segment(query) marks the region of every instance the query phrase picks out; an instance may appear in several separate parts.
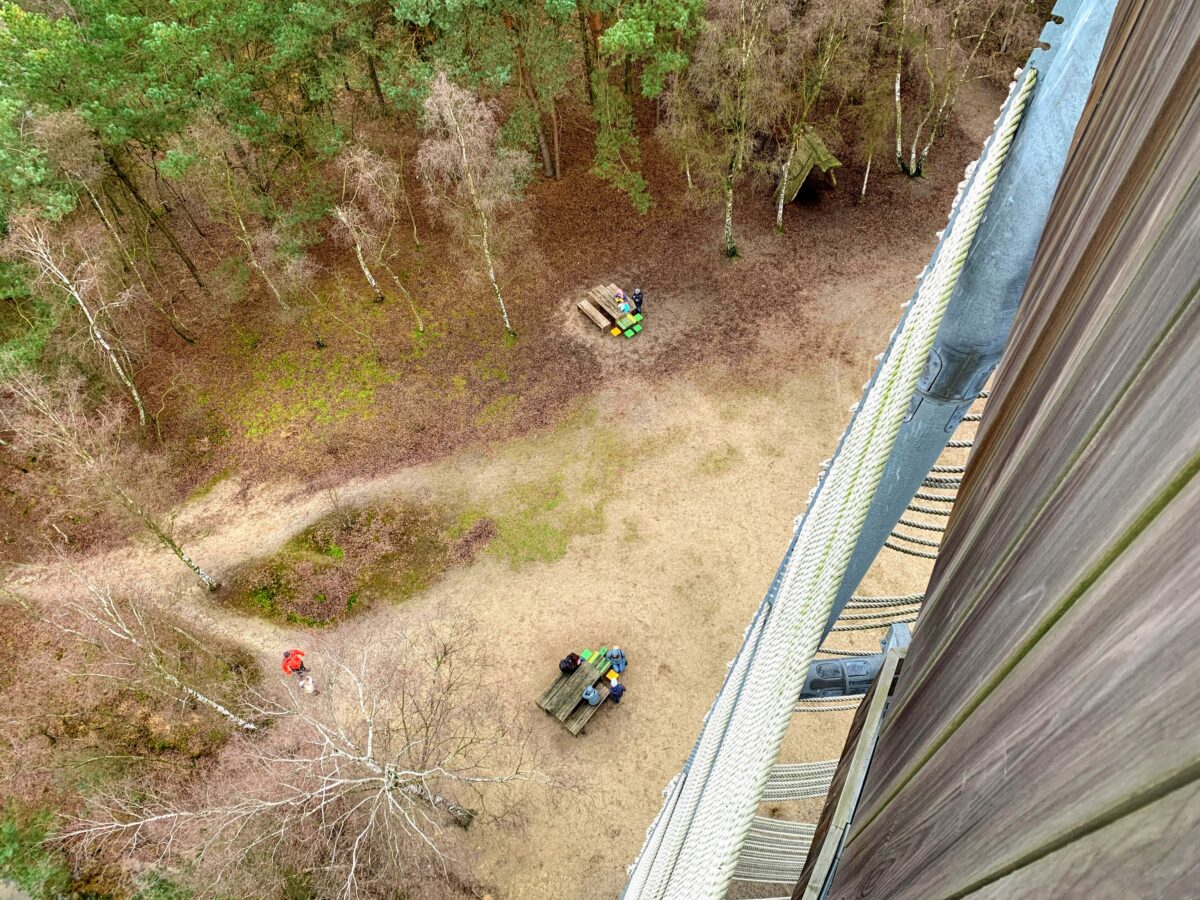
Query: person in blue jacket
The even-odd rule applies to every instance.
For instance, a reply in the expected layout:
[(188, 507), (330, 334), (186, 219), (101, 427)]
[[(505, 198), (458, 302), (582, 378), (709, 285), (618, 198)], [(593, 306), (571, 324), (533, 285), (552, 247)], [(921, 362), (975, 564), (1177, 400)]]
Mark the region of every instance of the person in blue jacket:
[(601, 696), (599, 691), (594, 686), (590, 685), (583, 690), (582, 699), (586, 701), (590, 706), (598, 706), (601, 701)]
[(623, 651), (618, 647), (615, 646), (606, 652), (606, 656), (610, 663), (613, 669), (618, 675), (623, 674), (627, 667), (628, 661)]

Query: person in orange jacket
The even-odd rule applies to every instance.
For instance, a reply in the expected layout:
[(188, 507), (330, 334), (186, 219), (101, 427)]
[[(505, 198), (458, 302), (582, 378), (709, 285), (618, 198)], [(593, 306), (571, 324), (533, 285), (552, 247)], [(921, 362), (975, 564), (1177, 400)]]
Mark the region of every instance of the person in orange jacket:
[(298, 649), (294, 649), (283, 652), (282, 669), (286, 676), (290, 676), (297, 673), (302, 674), (307, 671), (303, 661), (304, 652)]

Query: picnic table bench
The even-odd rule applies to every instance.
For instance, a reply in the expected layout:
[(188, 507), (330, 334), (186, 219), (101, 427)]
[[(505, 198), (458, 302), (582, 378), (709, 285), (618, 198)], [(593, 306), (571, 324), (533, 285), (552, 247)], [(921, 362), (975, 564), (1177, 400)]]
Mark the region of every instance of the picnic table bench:
[[(578, 735), (611, 693), (611, 682), (606, 676), (612, 665), (605, 656), (607, 648), (603, 648), (594, 654), (585, 650), (588, 656), (572, 674), (561, 673), (542, 694), (537, 701), (538, 706), (558, 721), (573, 735)], [(593, 706), (582, 700), (583, 690), (589, 686), (596, 686), (601, 696), (601, 703)]]
[(620, 297), (618, 285), (611, 284), (594, 287), (588, 290), (586, 296), (577, 303), (577, 307), (599, 328), (609, 330), (615, 336), (623, 335), (628, 339), (641, 332), (643, 317), (641, 313), (621, 309), (621, 302), (629, 303), (628, 299)]

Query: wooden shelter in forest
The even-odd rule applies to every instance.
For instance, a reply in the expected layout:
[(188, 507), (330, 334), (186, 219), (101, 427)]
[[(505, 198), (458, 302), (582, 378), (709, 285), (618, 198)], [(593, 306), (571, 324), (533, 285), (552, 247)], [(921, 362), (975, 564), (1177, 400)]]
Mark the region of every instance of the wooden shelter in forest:
[(787, 203), (794, 200), (814, 168), (822, 174), (827, 175), (832, 185), (836, 187), (836, 176), (834, 170), (842, 164), (828, 149), (818, 133), (810, 126), (805, 125), (796, 143), (796, 148), (786, 172), (786, 182), (782, 185), (783, 197)]

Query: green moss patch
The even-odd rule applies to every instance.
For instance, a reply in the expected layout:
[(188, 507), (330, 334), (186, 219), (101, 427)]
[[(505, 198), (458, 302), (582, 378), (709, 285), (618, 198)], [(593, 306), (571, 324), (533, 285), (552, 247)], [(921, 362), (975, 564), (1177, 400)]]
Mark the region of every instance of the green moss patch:
[(402, 601), (432, 583), (446, 568), (472, 559), (492, 539), (488, 523), (472, 522), (463, 529), (443, 510), (408, 503), (400, 502), (337, 510), (300, 533), (274, 555), (250, 564), (232, 579), (225, 602), (244, 611), (272, 619), (307, 625), (325, 625), (343, 618), (380, 599)]

